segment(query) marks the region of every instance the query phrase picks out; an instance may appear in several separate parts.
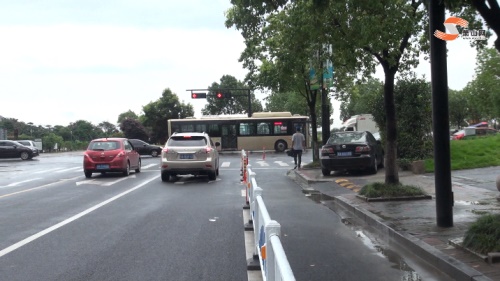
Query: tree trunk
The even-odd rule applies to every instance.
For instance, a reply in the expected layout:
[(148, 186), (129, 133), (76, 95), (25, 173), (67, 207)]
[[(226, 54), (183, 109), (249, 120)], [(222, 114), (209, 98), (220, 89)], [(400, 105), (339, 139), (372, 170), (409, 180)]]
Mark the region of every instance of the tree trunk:
[(397, 164), (397, 125), (394, 95), (394, 88), (395, 72), (392, 68), (384, 69), (385, 73), (384, 94), (384, 105), (386, 113), (386, 140), (385, 155), (386, 159), (385, 166), (385, 184), (399, 184), (399, 177), (398, 172), (399, 168)]
[[(311, 118), (312, 140), (312, 148), (313, 162), (319, 160), (318, 142), (317, 133), (317, 117), (315, 109), (316, 107), (316, 100), (317, 90), (313, 91), (309, 90), (311, 99), (307, 101), (309, 108)], [(303, 134), (307, 133), (309, 132), (303, 132), (305, 133)]]

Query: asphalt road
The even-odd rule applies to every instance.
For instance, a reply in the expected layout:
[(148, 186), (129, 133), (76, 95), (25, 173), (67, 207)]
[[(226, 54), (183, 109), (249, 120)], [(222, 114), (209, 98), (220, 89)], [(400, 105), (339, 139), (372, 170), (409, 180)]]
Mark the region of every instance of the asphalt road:
[(243, 198), (239, 184), (239, 172), (222, 169), (219, 181), (209, 182), (205, 177), (180, 179), (177, 183), (162, 183), (159, 177), (159, 158), (143, 158), (143, 171), (125, 178), (118, 174), (95, 175), (90, 179), (85, 179), (81, 167), (81, 156), (41, 157), (32, 161), (0, 160), (0, 238), (0, 280), (247, 280), (242, 211)]
[[(11, 160), (0, 160), (0, 276), (1, 280), (247, 280), (243, 219), (244, 189), (240, 182), (240, 159), (238, 155), (221, 155), (220, 177), (211, 183), (206, 177), (183, 177), (173, 183), (164, 183), (160, 181), (159, 158), (142, 157), (142, 172), (125, 178), (118, 174), (94, 175), (90, 180), (83, 176), (81, 153), (55, 155), (43, 155), (31, 161)], [(357, 226), (344, 224), (338, 215), (318, 200), (302, 193), (301, 187), (286, 174), (293, 166), (293, 160), (285, 155), (269, 154), (264, 160), (260, 154), (250, 155), (250, 161), (257, 175), (256, 180), (264, 190), (264, 199), (271, 217), (282, 225), (282, 242), (297, 280), (416, 280), (423, 276), (425, 280), (443, 280), (419, 267), (409, 268), (404, 258), (396, 254), (383, 254), (392, 251), (374, 242), (370, 235)], [(347, 189), (340, 189), (336, 192), (353, 192)], [(304, 163), (311, 162), (305, 154)]]

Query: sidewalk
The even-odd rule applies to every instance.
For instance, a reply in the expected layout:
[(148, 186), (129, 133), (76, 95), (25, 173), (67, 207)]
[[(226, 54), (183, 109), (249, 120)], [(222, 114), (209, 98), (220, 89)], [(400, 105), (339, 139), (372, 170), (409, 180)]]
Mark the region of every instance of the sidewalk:
[[(500, 213), (500, 203), (496, 198), (500, 193), (467, 185), (460, 185), (453, 182), (452, 189), (454, 195), (453, 218), (454, 226), (449, 228), (437, 227), (435, 192), (435, 188), (433, 175), (416, 175), (406, 171), (401, 171), (399, 175), (401, 183), (419, 186), (432, 196), (431, 200), (367, 202), (359, 198), (354, 194), (335, 196), (332, 204), (342, 207), (346, 211), (346, 215), (360, 219), (373, 228), (391, 243), (395, 243), (414, 253), (450, 276), (456, 280), (500, 280), (500, 263), (490, 264), (482, 258), (460, 247), (460, 242), (469, 226), (485, 213)], [(376, 175), (348, 177), (350, 181), (359, 183), (348, 185), (334, 182), (347, 177), (333, 175), (326, 177), (322, 175), (320, 169), (302, 169), (295, 172), (299, 180), (310, 188), (316, 187), (311, 183), (322, 182), (332, 182), (332, 189), (359, 187), (351, 190), (357, 190), (366, 183), (377, 181), (383, 183), (385, 175), (382, 170)], [(328, 196), (329, 190), (316, 190)]]

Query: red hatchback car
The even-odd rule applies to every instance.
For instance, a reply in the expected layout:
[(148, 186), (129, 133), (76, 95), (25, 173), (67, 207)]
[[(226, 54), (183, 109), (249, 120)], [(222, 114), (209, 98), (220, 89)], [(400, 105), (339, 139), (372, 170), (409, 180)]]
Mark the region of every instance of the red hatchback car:
[(124, 138), (103, 138), (101, 139), (96, 139), (91, 141), (87, 149), (84, 153), (83, 166), (85, 177), (90, 178), (94, 172), (104, 174), (107, 172), (120, 172), (127, 177), (134, 168), (136, 173), (140, 173), (141, 169), (141, 161), (140, 156), (128, 139)]

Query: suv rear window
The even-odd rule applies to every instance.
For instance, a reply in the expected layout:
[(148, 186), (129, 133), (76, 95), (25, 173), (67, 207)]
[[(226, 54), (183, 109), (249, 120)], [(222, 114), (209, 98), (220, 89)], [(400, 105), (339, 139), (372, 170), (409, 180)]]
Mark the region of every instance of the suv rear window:
[(91, 142), (88, 149), (90, 150), (94, 150), (105, 151), (118, 149), (120, 146), (118, 142), (116, 141), (100, 141), (96, 142)]
[(177, 136), (175, 137), (171, 137), (167, 143), (167, 146), (181, 146), (185, 147), (190, 146), (206, 146), (207, 144), (206, 138), (202, 136)]

